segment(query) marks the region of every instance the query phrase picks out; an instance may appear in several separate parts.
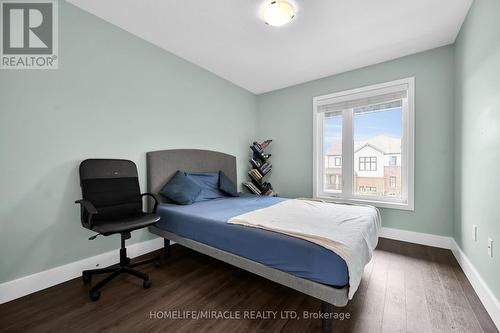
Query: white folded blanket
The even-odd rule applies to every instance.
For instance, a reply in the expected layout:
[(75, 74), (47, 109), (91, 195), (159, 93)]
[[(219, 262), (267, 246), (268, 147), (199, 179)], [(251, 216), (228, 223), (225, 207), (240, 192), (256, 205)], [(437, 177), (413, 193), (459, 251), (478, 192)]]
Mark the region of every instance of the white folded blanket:
[(381, 228), (381, 219), (379, 211), (375, 207), (369, 206), (354, 205), (330, 203), (312, 200), (290, 199), (265, 208), (256, 210), (231, 218), (228, 223), (260, 228), (281, 233), (312, 242), (331, 250), (341, 257), (347, 264), (349, 275), (349, 298), (351, 300), (359, 285), (365, 265), (369, 262), (376, 246)]

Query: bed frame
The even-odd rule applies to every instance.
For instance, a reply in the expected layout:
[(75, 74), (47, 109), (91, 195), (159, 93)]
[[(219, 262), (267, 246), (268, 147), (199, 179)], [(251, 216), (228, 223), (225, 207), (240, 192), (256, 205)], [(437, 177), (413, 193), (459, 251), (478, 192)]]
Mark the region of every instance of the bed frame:
[[(155, 226), (150, 226), (149, 231), (164, 238), (164, 253), (167, 258), (170, 253), (170, 240), (196, 251), (230, 264), (318, 299), (322, 301), (321, 311), (326, 315), (322, 318), (324, 332), (331, 332), (333, 325), (333, 306), (342, 307), (348, 303), (348, 287), (336, 288), (292, 275), (245, 258), (163, 230)], [(237, 185), (236, 159), (234, 156), (214, 151), (186, 149), (147, 152), (147, 180), (148, 192), (157, 194), (177, 170), (187, 170), (195, 172), (208, 172), (221, 170)], [(162, 202), (168, 202), (166, 198), (161, 197)]]

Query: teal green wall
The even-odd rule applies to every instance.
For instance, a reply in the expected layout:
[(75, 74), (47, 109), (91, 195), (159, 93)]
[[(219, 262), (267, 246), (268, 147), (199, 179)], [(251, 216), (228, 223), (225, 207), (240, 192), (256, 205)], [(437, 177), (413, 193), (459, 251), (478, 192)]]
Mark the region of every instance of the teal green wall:
[[(137, 163), (140, 171), (142, 189), (145, 190), (145, 151), (174, 148), (199, 148), (223, 151), (237, 156), (241, 176), (246, 168), (247, 144), (254, 138), (256, 99), (254, 95), (202, 69), (176, 57), (67, 3), (60, 1), (60, 55), (59, 70), (38, 71), (0, 70), (0, 240), (0, 282), (68, 263), (119, 247), (118, 237), (99, 237), (93, 241), (86, 240), (91, 233), (80, 226), (78, 207), (72, 202), (81, 197), (77, 167), (81, 160), (90, 157), (112, 157), (132, 159)], [(150, 238), (147, 231), (135, 232), (130, 243)]]
[(453, 234), (453, 105), (454, 55), (452, 46), (448, 46), (349, 72), (309, 82), (258, 96), (258, 116), (257, 129), (258, 137), (274, 139), (272, 147), (274, 172), (271, 176), (272, 183), (281, 195), (295, 197), (312, 195), (312, 97), (406, 77), (415, 76), (416, 88), (416, 123), (415, 208), (414, 212), (390, 209), (382, 209), (383, 226), (448, 236)]
[[(60, 69), (52, 71), (0, 71), (0, 221), (0, 283), (117, 248), (118, 240), (115, 236), (88, 241), (89, 232), (79, 226), (79, 208), (72, 202), (80, 196), (77, 167), (81, 160), (90, 157), (112, 157), (132, 159), (138, 163), (142, 188), (145, 189), (145, 151), (174, 148), (199, 148), (223, 151), (237, 156), (240, 180), (246, 175), (248, 143), (255, 138), (275, 140), (272, 146), (274, 169), (271, 180), (281, 195), (291, 197), (312, 196), (312, 97), (320, 95), (411, 76), (416, 77), (416, 137), (415, 212), (382, 209), (384, 226), (440, 235), (453, 236), (499, 298), (500, 286), (494, 278), (500, 276), (499, 255), (489, 259), (486, 254), (486, 240), (489, 235), (500, 247), (500, 207), (496, 202), (500, 195), (496, 166), (500, 165), (500, 1), (483, 0), (475, 2), (455, 44), (257, 96), (64, 2), (60, 1)], [(478, 243), (470, 241), (470, 230), (473, 223), (479, 226)], [(135, 232), (131, 243), (151, 238), (147, 231)]]
[[(500, 0), (479, 0), (474, 3), (462, 28), (456, 43), (456, 66), (457, 70), (456, 85), (456, 174), (455, 235), (457, 242), (495, 294), (500, 300), (500, 203), (500, 178), (498, 174), (500, 163)], [(494, 258), (487, 256), (487, 237), (492, 237), (494, 244)], [(471, 238), (472, 224), (478, 225), (478, 239), (475, 243)]]

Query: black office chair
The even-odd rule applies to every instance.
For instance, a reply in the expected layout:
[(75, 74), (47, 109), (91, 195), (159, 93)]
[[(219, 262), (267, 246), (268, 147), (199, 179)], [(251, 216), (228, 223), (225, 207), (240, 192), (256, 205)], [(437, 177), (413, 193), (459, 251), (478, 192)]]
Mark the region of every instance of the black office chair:
[[(99, 234), (106, 236), (121, 233), (120, 263), (106, 268), (88, 270), (82, 271), (82, 277), (85, 283), (89, 283), (93, 274), (112, 273), (89, 290), (89, 296), (92, 301), (97, 301), (100, 296), (100, 290), (103, 286), (122, 273), (127, 273), (143, 279), (143, 288), (149, 288), (151, 283), (147, 274), (131, 269), (134, 267), (153, 262), (159, 267), (160, 258), (156, 257), (131, 264), (126, 254), (125, 240), (130, 238), (131, 231), (149, 226), (159, 221), (160, 217), (155, 214), (159, 200), (155, 195), (148, 193), (141, 194), (139, 186), (137, 169), (135, 163), (127, 160), (109, 159), (87, 159), (80, 164), (79, 173), (83, 199), (76, 201), (81, 207), (81, 220), (82, 226), (98, 233), (89, 240), (95, 239)], [(146, 195), (151, 196), (155, 202), (151, 213), (144, 213), (142, 207), (142, 198)]]

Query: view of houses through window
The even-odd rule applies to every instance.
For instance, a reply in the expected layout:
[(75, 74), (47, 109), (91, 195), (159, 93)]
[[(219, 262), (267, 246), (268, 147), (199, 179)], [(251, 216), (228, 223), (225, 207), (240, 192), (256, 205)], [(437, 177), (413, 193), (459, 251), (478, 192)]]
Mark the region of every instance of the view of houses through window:
[(342, 112), (330, 112), (325, 115), (324, 130), (324, 136), (325, 152), (327, 152), (325, 156), (325, 190), (335, 193), (339, 193), (342, 192)]
[[(360, 195), (394, 197), (400, 198), (402, 194), (401, 146), (402, 140), (402, 103), (400, 99), (391, 102), (361, 107), (353, 109), (353, 171), (353, 194)], [(325, 114), (324, 127), (324, 159), (325, 163), (324, 174), (324, 190), (333, 193), (342, 191), (342, 112), (331, 112)]]

